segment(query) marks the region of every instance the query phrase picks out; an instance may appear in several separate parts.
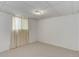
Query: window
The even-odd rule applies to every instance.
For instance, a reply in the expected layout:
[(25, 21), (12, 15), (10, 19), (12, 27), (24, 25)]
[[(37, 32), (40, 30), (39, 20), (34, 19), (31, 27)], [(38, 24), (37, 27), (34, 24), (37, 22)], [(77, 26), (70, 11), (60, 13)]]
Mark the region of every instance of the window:
[(12, 28), (14, 30), (28, 30), (28, 19), (20, 17), (13, 17), (13, 21)]

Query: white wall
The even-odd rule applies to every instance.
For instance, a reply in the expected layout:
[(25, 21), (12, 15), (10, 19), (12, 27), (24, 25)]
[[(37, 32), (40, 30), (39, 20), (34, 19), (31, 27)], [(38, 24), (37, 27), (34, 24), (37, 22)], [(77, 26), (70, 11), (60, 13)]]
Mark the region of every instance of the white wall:
[(38, 21), (33, 19), (29, 19), (28, 21), (29, 27), (29, 42), (31, 43), (36, 41), (37, 39), (37, 25)]
[(10, 15), (0, 12), (0, 52), (4, 51), (9, 49), (10, 45), (11, 33), (11, 18), (12, 20), (11, 16), (12, 15)]
[(77, 36), (78, 36), (77, 31), (78, 33), (77, 26), (77, 19), (79, 20), (79, 18), (76, 17), (78, 16), (76, 15), (68, 15), (70, 16), (65, 16), (59, 17), (51, 18), (40, 20), (39, 21), (38, 28), (39, 26), (38, 30), (39, 28), (38, 33), (38, 41), (44, 42), (50, 44), (56, 45), (62, 47), (74, 50), (78, 50), (78, 45), (79, 47), (78, 43), (79, 43), (78, 39), (79, 40)]
[(76, 14), (77, 23), (76, 24), (77, 28), (77, 32), (78, 36), (77, 34), (78, 40), (77, 39), (78, 44), (77, 47), (78, 45), (78, 52), (79, 50), (79, 13), (77, 16)]

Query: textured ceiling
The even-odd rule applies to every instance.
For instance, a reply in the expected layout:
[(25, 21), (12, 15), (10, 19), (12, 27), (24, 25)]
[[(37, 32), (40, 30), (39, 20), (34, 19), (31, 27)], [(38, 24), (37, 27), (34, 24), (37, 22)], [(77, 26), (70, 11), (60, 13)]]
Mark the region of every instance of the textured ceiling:
[[(9, 2), (11, 1), (3, 1), (5, 2), (0, 2), (0, 10), (1, 12), (5, 12), (10, 14), (19, 15), (28, 16), (29, 18), (36, 19), (42, 19), (52, 17), (57, 17), (66, 15), (78, 13), (79, 11), (79, 1), (22, 1), (24, 2), (20, 1), (22, 2), (18, 1), (14, 2), (15, 1), (11, 2), (13, 1)], [(31, 12), (35, 9), (38, 9), (46, 11), (45, 14), (41, 15), (35, 15)]]

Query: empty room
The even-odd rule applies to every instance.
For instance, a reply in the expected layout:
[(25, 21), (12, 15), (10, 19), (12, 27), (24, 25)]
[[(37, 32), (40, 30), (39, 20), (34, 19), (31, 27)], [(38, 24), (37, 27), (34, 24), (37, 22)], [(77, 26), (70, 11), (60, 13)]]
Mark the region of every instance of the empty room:
[(79, 1), (0, 1), (0, 57), (79, 57)]

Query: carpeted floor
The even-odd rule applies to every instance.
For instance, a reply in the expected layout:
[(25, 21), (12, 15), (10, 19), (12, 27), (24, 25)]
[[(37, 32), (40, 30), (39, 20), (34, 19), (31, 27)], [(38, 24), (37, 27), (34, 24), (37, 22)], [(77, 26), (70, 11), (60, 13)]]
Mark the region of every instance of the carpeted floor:
[(58, 46), (54, 46), (47, 44), (39, 42), (34, 42), (36, 43), (32, 43), (25, 46), (14, 49), (10, 51), (7, 51), (0, 53), (0, 57), (79, 57), (79, 52), (77, 52), (63, 48), (57, 47)]

